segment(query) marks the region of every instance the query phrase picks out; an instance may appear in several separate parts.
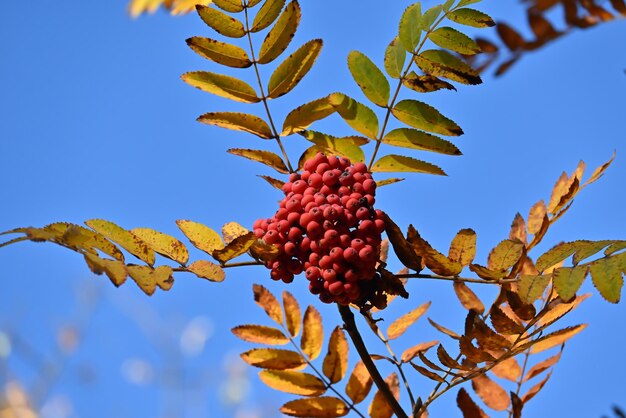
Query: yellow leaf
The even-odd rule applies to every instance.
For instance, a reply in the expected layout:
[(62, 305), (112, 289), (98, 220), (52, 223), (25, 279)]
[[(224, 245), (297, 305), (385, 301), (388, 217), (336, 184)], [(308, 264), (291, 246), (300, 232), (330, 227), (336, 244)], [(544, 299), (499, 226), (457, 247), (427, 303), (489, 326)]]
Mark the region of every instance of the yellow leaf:
[(194, 246), (203, 251), (211, 255), (215, 250), (224, 248), (224, 245), (219, 234), (210, 228), (202, 224), (188, 220), (176, 220), (177, 225)]
[(92, 272), (99, 275), (105, 273), (114, 285), (118, 287), (122, 285), (126, 280), (128, 274), (124, 263), (120, 261), (103, 259), (95, 255), (88, 253), (83, 254), (86, 262)]
[(284, 290), (282, 295), (283, 299), (283, 305), (284, 309), (287, 328), (291, 336), (295, 338), (299, 334), (301, 326), (301, 312), (300, 307), (296, 298), (290, 293)]
[(251, 32), (257, 32), (264, 29), (273, 23), (279, 15), (285, 4), (285, 0), (267, 0), (257, 13), (252, 23)]
[(483, 51), (473, 39), (461, 32), (450, 27), (441, 27), (430, 33), (428, 37), (432, 42), (441, 47), (464, 55), (474, 55)]
[(492, 18), (488, 15), (482, 12), (473, 9), (467, 8), (463, 8), (452, 11), (447, 14), (447, 18), (454, 22), (472, 27), (483, 28), (495, 26), (495, 23)]
[(454, 281), (453, 285), (455, 292), (459, 300), (465, 309), (469, 310), (473, 310), (480, 314), (481, 314), (485, 311), (484, 305), (475, 293), (464, 283), (459, 281)]
[(197, 9), (199, 15), (206, 24), (217, 32), (225, 36), (235, 38), (242, 38), (245, 34), (245, 29), (242, 23), (236, 19), (218, 10), (211, 7), (200, 6)]
[(353, 164), (357, 162), (363, 162), (365, 159), (364, 153), (360, 146), (370, 141), (365, 138), (357, 137), (344, 137), (340, 138), (314, 131), (309, 130), (299, 133), (304, 137), (316, 145), (314, 149), (321, 151), (328, 155), (336, 155), (348, 158)]
[(228, 12), (235, 13), (240, 12), (244, 10), (243, 2), (239, 0), (213, 0), (213, 3), (218, 7)]
[(222, 282), (225, 278), (225, 273), (223, 269), (218, 265), (209, 261), (203, 260), (198, 260), (193, 263), (187, 267), (187, 270), (199, 277), (207, 279), (214, 282)]
[(289, 170), (283, 160), (278, 155), (274, 153), (269, 151), (248, 149), (240, 149), (236, 148), (227, 150), (230, 154), (236, 155), (267, 165), (280, 173), (285, 174), (289, 173)]
[(586, 186), (594, 182), (600, 178), (612, 163), (615, 158), (616, 154), (615, 151), (609, 161), (600, 166), (593, 172), (591, 176), (584, 185), (585, 186)]
[(272, 74), (268, 83), (268, 98), (277, 98), (291, 91), (310, 70), (315, 62), (321, 51), (323, 43), (321, 39), (315, 39), (306, 43), (284, 60), (276, 69)]
[(222, 233), (224, 241), (227, 244), (231, 243), (234, 239), (247, 234), (249, 230), (240, 224), (236, 222), (230, 222), (222, 226)]
[(309, 306), (305, 312), (303, 323), (303, 333), (301, 339), (301, 349), (310, 360), (313, 360), (319, 356), (321, 352), (323, 344), (324, 335), (323, 331), (322, 318), (319, 312), (313, 307), (313, 306)]
[(471, 229), (462, 229), (457, 234), (452, 241), (449, 250), (448, 258), (453, 261), (458, 262), (463, 266), (468, 266), (474, 260), (476, 253), (476, 233)]
[(146, 295), (151, 295), (155, 292), (157, 285), (168, 290), (173, 282), (171, 278), (172, 270), (170, 266), (161, 266), (156, 269), (147, 266), (129, 265), (127, 267), (128, 273)]
[(346, 386), (346, 395), (352, 400), (353, 404), (357, 404), (365, 400), (371, 389), (373, 381), (369, 372), (362, 361), (359, 360), (355, 366)]
[(181, 76), (182, 80), (194, 87), (213, 94), (236, 101), (246, 103), (256, 103), (261, 100), (257, 95), (256, 91), (247, 83), (236, 78), (206, 71), (187, 72)]
[(149, 248), (145, 242), (126, 230), (109, 221), (98, 219), (93, 219), (85, 222), (88, 226), (108, 239), (118, 244), (127, 251), (148, 264), (153, 265), (155, 261), (155, 255), (153, 250)]
[[(394, 415), (393, 410), (387, 401), (384, 395), (379, 391), (376, 392), (368, 411), (371, 418), (390, 418)], [(385, 382), (388, 386), (395, 399), (399, 401), (400, 394), (398, 377), (396, 373), (393, 373), (385, 379)]]
[(251, 133), (264, 139), (269, 139), (273, 137), (271, 129), (267, 123), (262, 119), (254, 115), (244, 113), (230, 112), (211, 112), (201, 115), (198, 119), (199, 122), (232, 130), (241, 131)]
[(181, 264), (186, 264), (189, 257), (188, 251), (184, 244), (177, 239), (169, 235), (147, 228), (136, 228), (130, 231), (144, 241), (156, 252), (164, 256)]
[(488, 257), (488, 268), (495, 271), (507, 270), (517, 263), (524, 253), (525, 249), (523, 243), (518, 240), (504, 240), (497, 245), (490, 253)]
[(324, 97), (302, 105), (291, 111), (286, 117), (283, 123), (283, 130), (280, 136), (287, 136), (305, 129), (309, 127), (314, 122), (325, 118), (335, 112), (335, 108), (329, 103), (328, 97)]
[(255, 284), (253, 286), (254, 298), (255, 302), (262, 308), (263, 308), (269, 317), (281, 326), (283, 323), (283, 315), (281, 307), (278, 301), (271, 292), (261, 285)]
[(256, 242), (256, 238), (253, 232), (249, 232), (244, 235), (238, 237), (233, 240), (229, 243), (222, 249), (215, 250), (212, 255), (218, 261), (223, 264), (247, 252), (250, 247)]
[(284, 11), (280, 16), (276, 24), (269, 32), (261, 46), (257, 62), (261, 64), (266, 64), (272, 61), (280, 55), (289, 45), (297, 29), (301, 15), (300, 7), (297, 1), (293, 1), (287, 5)]
[(328, 351), (324, 359), (322, 371), (331, 383), (336, 383), (342, 380), (347, 371), (348, 365), (348, 358), (349, 348), (347, 340), (341, 327), (336, 327), (333, 331), (330, 338), (328, 346)]
[(294, 369), (306, 364), (305, 359), (298, 353), (293, 351), (287, 350), (267, 348), (258, 348), (247, 351), (241, 354), (241, 358), (247, 363), (253, 366), (266, 369), (283, 370)]
[(186, 14), (191, 12), (195, 10), (197, 5), (207, 5), (211, 3), (211, 0), (176, 0), (171, 10), (171, 14), (174, 15)]
[(263, 179), (269, 184), (273, 187), (277, 189), (282, 191), (282, 187), (284, 186), (285, 182), (281, 180), (276, 179), (272, 177), (264, 175), (256, 175), (259, 177)]
[(472, 379), (472, 386), (475, 392), (488, 407), (497, 411), (504, 411), (510, 406), (510, 400), (507, 391), (494, 381), (485, 375), (482, 374)]
[(448, 141), (438, 137), (418, 130), (407, 128), (402, 128), (393, 130), (385, 135), (383, 142), (390, 145), (400, 147), (428, 151), (448, 155), (461, 155), (460, 151), (455, 145)]
[(472, 67), (460, 59), (445, 51), (441, 50), (428, 50), (421, 53), (415, 57), (415, 61), (419, 68), (428, 74), (439, 77), (443, 77), (455, 81), (466, 84), (471, 84), (473, 85), (482, 83), (480, 76)]
[(333, 397), (321, 397), (317, 398), (312, 398), (300, 399), (288, 402), (280, 408), (280, 412), (287, 415), (297, 417), (333, 418), (338, 417), (342, 417), (346, 415), (350, 412), (350, 408), (341, 400)]
[(236, 327), (231, 330), (234, 335), (243, 340), (248, 342), (272, 345), (284, 345), (289, 343), (289, 339), (283, 334), (283, 332), (276, 328), (258, 325), (242, 325)]
[(391, 340), (395, 339), (404, 334), (407, 329), (413, 324), (427, 311), (431, 304), (431, 302), (427, 302), (410, 312), (406, 314), (392, 322), (388, 329), (388, 339)]
[(320, 396), (326, 392), (326, 384), (316, 376), (306, 373), (295, 371), (286, 371), (264, 370), (259, 372), (260, 379), (268, 386), (273, 389), (292, 394), (306, 396)]
[(432, 164), (406, 156), (392, 154), (384, 156), (377, 161), (372, 168), (371, 172), (403, 172), (422, 173), (438, 175), (446, 175), (442, 169)]
[(207, 59), (226, 66), (234, 68), (246, 68), (251, 66), (252, 64), (245, 50), (237, 46), (208, 38), (195, 36), (186, 40), (187, 44), (190, 48), (201, 56)]

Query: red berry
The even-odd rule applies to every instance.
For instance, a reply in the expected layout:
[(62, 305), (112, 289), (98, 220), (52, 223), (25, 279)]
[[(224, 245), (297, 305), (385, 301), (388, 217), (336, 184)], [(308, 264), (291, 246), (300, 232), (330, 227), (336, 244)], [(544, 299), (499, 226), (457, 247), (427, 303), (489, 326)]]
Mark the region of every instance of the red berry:
[(354, 167), (355, 171), (362, 173), (368, 172), (367, 171), (367, 167), (365, 163), (361, 162), (358, 162), (354, 164)]
[(328, 269), (332, 268), (332, 266), (333, 262), (331, 257), (326, 255), (322, 256), (319, 262), (319, 264), (320, 268), (324, 269)]
[(359, 258), (359, 252), (354, 248), (350, 247), (343, 250), (343, 257), (347, 262), (354, 263), (358, 262)]
[(305, 277), (310, 281), (314, 280), (320, 277), (320, 269), (317, 267), (309, 267), (306, 271), (305, 273)]
[(343, 283), (339, 282), (335, 282), (331, 284), (330, 284), (328, 289), (331, 294), (334, 295), (339, 295), (343, 293), (344, 291), (344, 287)]
[(327, 269), (323, 270), (322, 275), (323, 279), (328, 282), (332, 283), (336, 281), (337, 281), (337, 273), (331, 268), (332, 269)]

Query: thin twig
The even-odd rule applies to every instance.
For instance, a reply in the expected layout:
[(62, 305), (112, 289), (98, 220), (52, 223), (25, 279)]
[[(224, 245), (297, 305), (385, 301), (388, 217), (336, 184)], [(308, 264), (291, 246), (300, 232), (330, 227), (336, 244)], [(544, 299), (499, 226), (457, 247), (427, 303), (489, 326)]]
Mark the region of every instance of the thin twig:
[(406, 278), (407, 279), (415, 278), (422, 279), (428, 279), (461, 282), (492, 285), (495, 284), (501, 284), (518, 282), (520, 280), (516, 278), (506, 279), (486, 280), (471, 278), (467, 278), (444, 276), (435, 275), (427, 274), (414, 273), (410, 274), (398, 274), (393, 276), (400, 279)]

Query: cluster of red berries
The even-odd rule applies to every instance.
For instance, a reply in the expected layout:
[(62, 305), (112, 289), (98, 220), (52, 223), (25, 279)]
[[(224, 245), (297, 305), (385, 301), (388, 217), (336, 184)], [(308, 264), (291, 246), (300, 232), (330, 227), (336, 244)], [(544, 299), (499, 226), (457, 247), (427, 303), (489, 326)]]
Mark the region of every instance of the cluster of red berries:
[(291, 174), (289, 181), (282, 187), (286, 197), (280, 202), (280, 208), (272, 218), (257, 220), (254, 225), (255, 236), (281, 249), (279, 256), (266, 264), (274, 280), (281, 280), (287, 283), (293, 281), (295, 275), (305, 272), (310, 291), (326, 303), (337, 302), (344, 305), (361, 301), (370, 293), (371, 281), (377, 276), (376, 267), (380, 253), (381, 235), (385, 228), (382, 211), (373, 209), (376, 184), (364, 163), (351, 164), (350, 159), (319, 153), (305, 163), (302, 174)]

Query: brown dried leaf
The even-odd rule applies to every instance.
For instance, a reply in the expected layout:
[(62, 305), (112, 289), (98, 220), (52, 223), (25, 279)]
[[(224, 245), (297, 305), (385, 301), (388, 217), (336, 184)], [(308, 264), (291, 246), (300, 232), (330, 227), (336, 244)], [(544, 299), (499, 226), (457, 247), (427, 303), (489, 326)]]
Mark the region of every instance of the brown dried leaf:
[(522, 418), (522, 411), (524, 404), (523, 402), (516, 393), (511, 391), (510, 394), (512, 406), (511, 410), (512, 414), (512, 418)]
[(450, 355), (440, 343), (437, 348), (437, 355), (440, 362), (445, 366), (452, 369), (457, 370), (461, 370), (466, 369), (460, 363), (450, 356)]
[(401, 357), (401, 363), (405, 363), (409, 362), (419, 355), (420, 353), (424, 353), (439, 343), (439, 341), (434, 340), (436, 341), (432, 341), (418, 344), (404, 351)]
[(280, 391), (297, 395), (308, 396), (319, 396), (325, 393), (327, 389), (326, 385), (322, 380), (311, 374), (295, 371), (261, 370), (259, 374), (260, 379), (268, 386), (273, 389)]
[(399, 337), (406, 332), (407, 329), (413, 324), (427, 311), (431, 304), (431, 301), (423, 304), (414, 310), (408, 313), (397, 319), (389, 326), (388, 331), (388, 339), (391, 340), (395, 339)]
[(255, 302), (262, 308), (263, 308), (269, 317), (281, 326), (283, 323), (283, 315), (281, 307), (278, 301), (271, 292), (262, 285), (254, 284), (253, 286), (254, 298)]
[(525, 330), (524, 326), (512, 319), (502, 311), (499, 307), (494, 305), (490, 311), (490, 316), (491, 322), (497, 332), (506, 335), (516, 335), (523, 334)]
[(301, 348), (305, 355), (311, 360), (313, 360), (319, 356), (322, 350), (324, 335), (321, 314), (312, 306), (308, 306), (304, 316), (303, 325), (303, 331), (301, 339)]
[(463, 267), (460, 262), (454, 261), (445, 256), (436, 250), (425, 240), (421, 237), (416, 229), (410, 224), (407, 236), (407, 240), (412, 246), (416, 254), (422, 258), (425, 265), (429, 269), (434, 273), (444, 276), (456, 276), (462, 271)]
[(485, 351), (474, 346), (470, 339), (464, 336), (459, 340), (459, 345), (461, 353), (470, 361), (476, 364), (489, 361), (494, 361), (495, 359), (492, 355)]
[(494, 381), (485, 375), (483, 374), (472, 379), (472, 387), (476, 393), (487, 406), (492, 409), (498, 411), (504, 411), (510, 406), (510, 400), (507, 391)]
[(411, 244), (405, 239), (404, 235), (400, 229), (391, 219), (386, 213), (383, 213), (383, 219), (385, 223), (386, 232), (389, 239), (398, 258), (403, 265), (418, 272), (422, 270), (422, 263), (421, 258), (417, 256)]
[(325, 376), (329, 379), (330, 383), (336, 383), (342, 380), (347, 371), (348, 365), (349, 346), (346, 338), (344, 332), (341, 327), (337, 326), (331, 334), (328, 346), (328, 351), (324, 359), (322, 369)]
[(476, 253), (476, 233), (471, 229), (462, 229), (457, 234), (452, 241), (449, 250), (448, 258), (453, 261), (458, 262), (463, 266), (467, 266), (474, 260)]
[(459, 300), (465, 309), (470, 310), (474, 310), (480, 314), (481, 314), (485, 311), (484, 305), (475, 293), (463, 282), (459, 281), (455, 281), (453, 284), (455, 292)]
[(512, 223), (510, 232), (509, 237), (510, 240), (517, 240), (521, 241), (524, 245), (528, 245), (528, 234), (525, 220), (520, 213), (517, 213)]
[(496, 376), (500, 378), (509, 380), (513, 382), (517, 382), (522, 373), (522, 368), (514, 357), (509, 358), (500, 362), (495, 366), (491, 370)]
[(284, 345), (289, 343), (289, 339), (285, 336), (281, 330), (271, 327), (259, 325), (243, 325), (232, 328), (231, 332), (236, 336), (241, 339), (248, 342), (272, 345)]
[(521, 399), (524, 404), (531, 400), (545, 385), (551, 376), (550, 372), (543, 380), (534, 386), (530, 389), (523, 395)]
[(526, 42), (518, 32), (508, 25), (503, 23), (498, 23), (497, 28), (498, 33), (500, 37), (506, 46), (512, 51), (523, 49), (526, 44)]
[(353, 404), (357, 404), (361, 402), (366, 398), (370, 391), (373, 383), (373, 381), (369, 372), (362, 361), (358, 361), (346, 385), (346, 395), (352, 400)]
[(535, 307), (531, 304), (527, 304), (522, 301), (520, 297), (516, 292), (506, 291), (506, 299), (511, 309), (512, 309), (516, 316), (525, 321), (529, 321), (535, 317), (536, 311)]
[(436, 328), (439, 331), (449, 336), (454, 339), (460, 339), (461, 337), (460, 335), (440, 325), (431, 319), (429, 317), (428, 320), (432, 326)]
[(458, 393), (456, 401), (459, 408), (462, 412), (464, 418), (490, 418), (472, 399), (465, 389), (461, 388)]
[(421, 374), (427, 377), (432, 380), (442, 383), (445, 383), (446, 381), (444, 378), (433, 372), (427, 369), (417, 365), (411, 362), (411, 366), (417, 371)]
[(555, 355), (533, 366), (526, 374), (524, 378), (523, 382), (526, 382), (542, 373), (547, 370), (553, 367), (560, 359), (564, 346), (561, 346), (561, 350)]
[(547, 214), (547, 208), (545, 202), (542, 200), (533, 205), (530, 211), (528, 218), (528, 232), (531, 234), (536, 235), (541, 229)]
[(291, 336), (295, 338), (299, 334), (301, 326), (301, 312), (300, 307), (296, 298), (290, 293), (284, 290), (282, 295), (283, 299), (283, 304), (287, 328)]
[(266, 369), (279, 370), (285, 370), (298, 368), (306, 364), (306, 360), (298, 353), (293, 351), (280, 349), (266, 348), (257, 348), (248, 351), (241, 354), (241, 358), (247, 363), (253, 366)]
[(317, 398), (307, 398), (294, 400), (286, 403), (280, 408), (280, 412), (289, 416), (302, 417), (329, 418), (341, 417), (346, 415), (350, 412), (350, 408), (340, 399), (333, 397), (319, 397)]
[[(386, 400), (383, 394), (379, 391), (377, 391), (370, 406), (368, 411), (371, 418), (391, 418), (394, 414), (393, 410)], [(399, 400), (400, 394), (399, 381), (396, 373), (393, 373), (385, 379), (385, 382), (389, 387), (396, 400)]]

